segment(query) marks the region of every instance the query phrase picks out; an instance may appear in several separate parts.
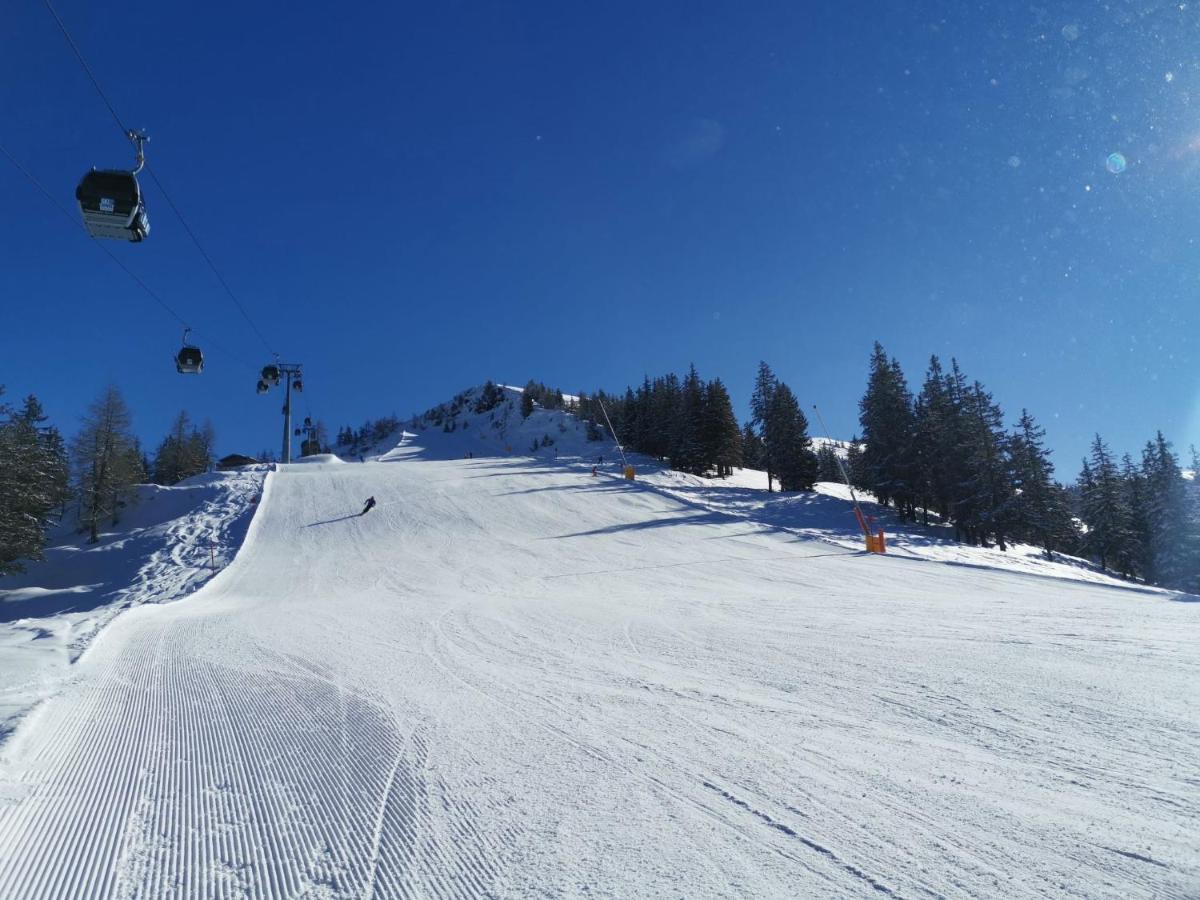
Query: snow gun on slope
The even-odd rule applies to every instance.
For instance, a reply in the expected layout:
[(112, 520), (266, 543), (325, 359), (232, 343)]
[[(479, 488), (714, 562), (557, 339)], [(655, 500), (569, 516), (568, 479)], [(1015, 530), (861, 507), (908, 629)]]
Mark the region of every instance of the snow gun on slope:
[(606, 422), (616, 444), (617, 449), (622, 459), (623, 469), (623, 477), (627, 480), (631, 481), (635, 479), (635, 470), (626, 457), (622, 446), (617, 436), (602, 400), (597, 398)]
[[(835, 452), (834, 457), (844, 481), (850, 493), (856, 518), (864, 535), (867, 552), (885, 554), (886, 550), (886, 544), (885, 533), (881, 527), (873, 534), (870, 525), (874, 520), (864, 515), (862, 511), (842, 460)], [(817, 407), (814, 403), (813, 408), (826, 435), (830, 433)]]

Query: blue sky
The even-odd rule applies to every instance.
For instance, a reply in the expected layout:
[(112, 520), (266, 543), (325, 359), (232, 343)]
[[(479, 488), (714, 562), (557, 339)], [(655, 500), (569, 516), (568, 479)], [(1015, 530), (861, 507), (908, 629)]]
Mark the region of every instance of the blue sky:
[[(956, 2), (873, 5), (747, 4), (149, 4), (101, 5), (59, 0), (56, 5), (124, 120), (151, 133), (147, 157), (230, 284), (281, 357), (305, 363), (307, 388), (297, 408), (336, 427), (393, 412), (407, 416), (487, 378), (521, 384), (530, 377), (570, 390), (613, 389), (694, 362), (704, 377), (723, 377), (744, 417), (757, 360), (766, 359), (807, 405), (817, 401), (838, 436), (853, 433), (873, 340), (898, 357), (915, 389), (931, 353), (952, 357), (995, 393), (1012, 423), (1026, 405), (1045, 426), (1063, 478), (1071, 479), (1096, 429), (1119, 451), (1135, 451), (1160, 427), (1181, 451), (1200, 440), (1200, 260), (1195, 243), (1200, 154), (1200, 8), (1185, 4), (969, 8)], [(195, 328), (208, 355), (203, 377), (176, 376), (171, 359), (183, 330), (0, 158), (4, 257), (0, 373), (10, 398), (34, 391), (66, 433), (105, 382), (121, 387), (151, 450), (179, 408), (217, 425), (221, 452), (278, 448), (280, 394), (255, 395), (254, 379), (268, 352), (230, 301), (153, 185), (146, 187), (153, 234), (143, 245), (106, 244)], [(0, 140), (67, 206), (84, 169), (127, 165), (131, 154), (43, 5), (34, 0), (10, 4), (0, 42)], [(1105, 165), (1118, 152), (1123, 172)]]

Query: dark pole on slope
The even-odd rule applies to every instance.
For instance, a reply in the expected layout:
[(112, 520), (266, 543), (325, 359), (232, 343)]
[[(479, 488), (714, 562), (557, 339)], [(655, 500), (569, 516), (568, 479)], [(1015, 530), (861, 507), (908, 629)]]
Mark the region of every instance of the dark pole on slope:
[(281, 460), (285, 463), (291, 463), (291, 394), (292, 380), (289, 374), (285, 374), (286, 387), (285, 402), (283, 409), (284, 420), (283, 431), (283, 440)]

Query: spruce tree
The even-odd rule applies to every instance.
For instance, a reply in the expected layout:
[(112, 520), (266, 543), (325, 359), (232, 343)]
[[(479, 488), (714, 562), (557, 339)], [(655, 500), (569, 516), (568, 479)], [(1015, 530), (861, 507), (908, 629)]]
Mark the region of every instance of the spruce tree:
[(0, 574), (23, 571), (22, 560), (41, 560), (47, 528), (56, 509), (65, 504), (69, 494), (66, 458), (62, 440), (55, 428), (45, 426), (46, 420), (40, 402), (31, 394), (17, 413), (0, 402)]
[(693, 474), (703, 475), (708, 467), (708, 462), (705, 458), (703, 437), (704, 399), (703, 386), (694, 365), (692, 365), (680, 388), (678, 413), (675, 419), (673, 447), (671, 462), (673, 468)]
[(914, 404), (913, 443), (913, 489), (917, 506), (921, 509), (924, 523), (928, 525), (931, 508), (944, 520), (949, 519), (954, 492), (954, 461), (956, 456), (955, 443), (957, 428), (957, 412), (948, 382), (937, 355), (931, 357), (924, 384)]
[(202, 429), (193, 428), (186, 411), (181, 411), (172, 423), (171, 429), (156, 451), (152, 470), (154, 483), (165, 485), (173, 485), (189, 477), (208, 471), (213, 462), (215, 441), (215, 428), (207, 421)]
[(733, 469), (743, 465), (742, 436), (728, 392), (720, 379), (715, 379), (706, 385), (704, 393), (704, 409), (702, 435), (705, 459), (716, 471), (716, 475), (723, 478), (732, 475)]
[(811, 441), (807, 432), (807, 421), (794, 394), (786, 384), (779, 382), (774, 389), (764, 431), (764, 443), (768, 457), (777, 471), (781, 491), (810, 490), (816, 480), (817, 468), (816, 456), (811, 449)]
[(1001, 550), (1006, 550), (1005, 536), (1011, 520), (1012, 482), (1007, 436), (1004, 431), (1002, 412), (979, 382), (975, 382), (968, 395), (965, 413), (966, 439), (962, 453), (970, 477), (960, 485), (959, 509), (960, 514), (956, 523), (965, 528), (972, 543), (978, 542), (985, 545), (989, 536), (993, 537)]
[(762, 444), (762, 451), (758, 458), (758, 463), (767, 472), (768, 492), (772, 492), (772, 482), (777, 470), (777, 462), (772, 456), (767, 437), (767, 424), (774, 402), (774, 395), (778, 387), (778, 380), (765, 360), (760, 362), (751, 399), (751, 423)]
[(1179, 463), (1168, 442), (1160, 431), (1153, 442), (1148, 443), (1143, 455), (1143, 472), (1148, 496), (1151, 572), (1154, 581), (1165, 586), (1180, 589), (1188, 589), (1195, 586), (1197, 571), (1195, 567), (1193, 524), (1188, 513), (1186, 486)]
[(750, 422), (746, 422), (743, 427), (741, 444), (743, 464), (746, 468), (756, 470), (764, 468), (762, 443), (753, 426)]
[(817, 480), (823, 482), (841, 482), (842, 478), (839, 469), (836, 453), (831, 444), (823, 442), (817, 450)]
[(903, 515), (911, 515), (913, 511), (912, 441), (913, 421), (912, 400), (897, 361), (888, 359), (882, 345), (876, 341), (871, 360), (867, 389), (860, 403), (860, 422), (865, 445), (863, 462), (868, 487), (882, 504), (893, 502)]
[(1087, 529), (1084, 544), (1086, 552), (1097, 560), (1103, 571), (1116, 563), (1127, 550), (1129, 539), (1129, 514), (1119, 473), (1109, 448), (1097, 433), (1092, 445), (1090, 460), (1086, 460), (1080, 478), (1084, 519)]
[(859, 436), (855, 435), (851, 439), (847, 448), (845, 464), (846, 470), (851, 486), (857, 490), (867, 490), (863, 445)]
[(1114, 568), (1127, 578), (1140, 577), (1144, 579), (1153, 565), (1149, 555), (1151, 542), (1149, 502), (1145, 479), (1141, 471), (1134, 463), (1129, 454), (1125, 454), (1122, 459), (1120, 471), (1120, 487), (1123, 506), (1126, 512), (1126, 527), (1122, 544), (1118, 549), (1113, 564)]
[(1052, 480), (1053, 469), (1049, 459), (1050, 451), (1044, 447), (1045, 430), (1039, 427), (1028, 410), (1023, 409), (1016, 431), (1009, 442), (1012, 463), (1013, 513), (1010, 524), (1015, 535), (1022, 540), (1040, 545), (1049, 558), (1056, 546), (1055, 536), (1056, 512), (1053, 507), (1057, 499)]

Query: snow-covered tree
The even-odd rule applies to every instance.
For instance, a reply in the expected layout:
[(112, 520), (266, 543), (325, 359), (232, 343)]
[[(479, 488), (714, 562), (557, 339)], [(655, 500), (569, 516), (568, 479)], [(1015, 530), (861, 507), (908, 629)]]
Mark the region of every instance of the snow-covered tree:
[(65, 502), (69, 495), (67, 460), (63, 440), (55, 428), (47, 425), (40, 402), (31, 394), (17, 412), (0, 402), (0, 574), (22, 571), (22, 560), (41, 559), (46, 530), (55, 510)]

